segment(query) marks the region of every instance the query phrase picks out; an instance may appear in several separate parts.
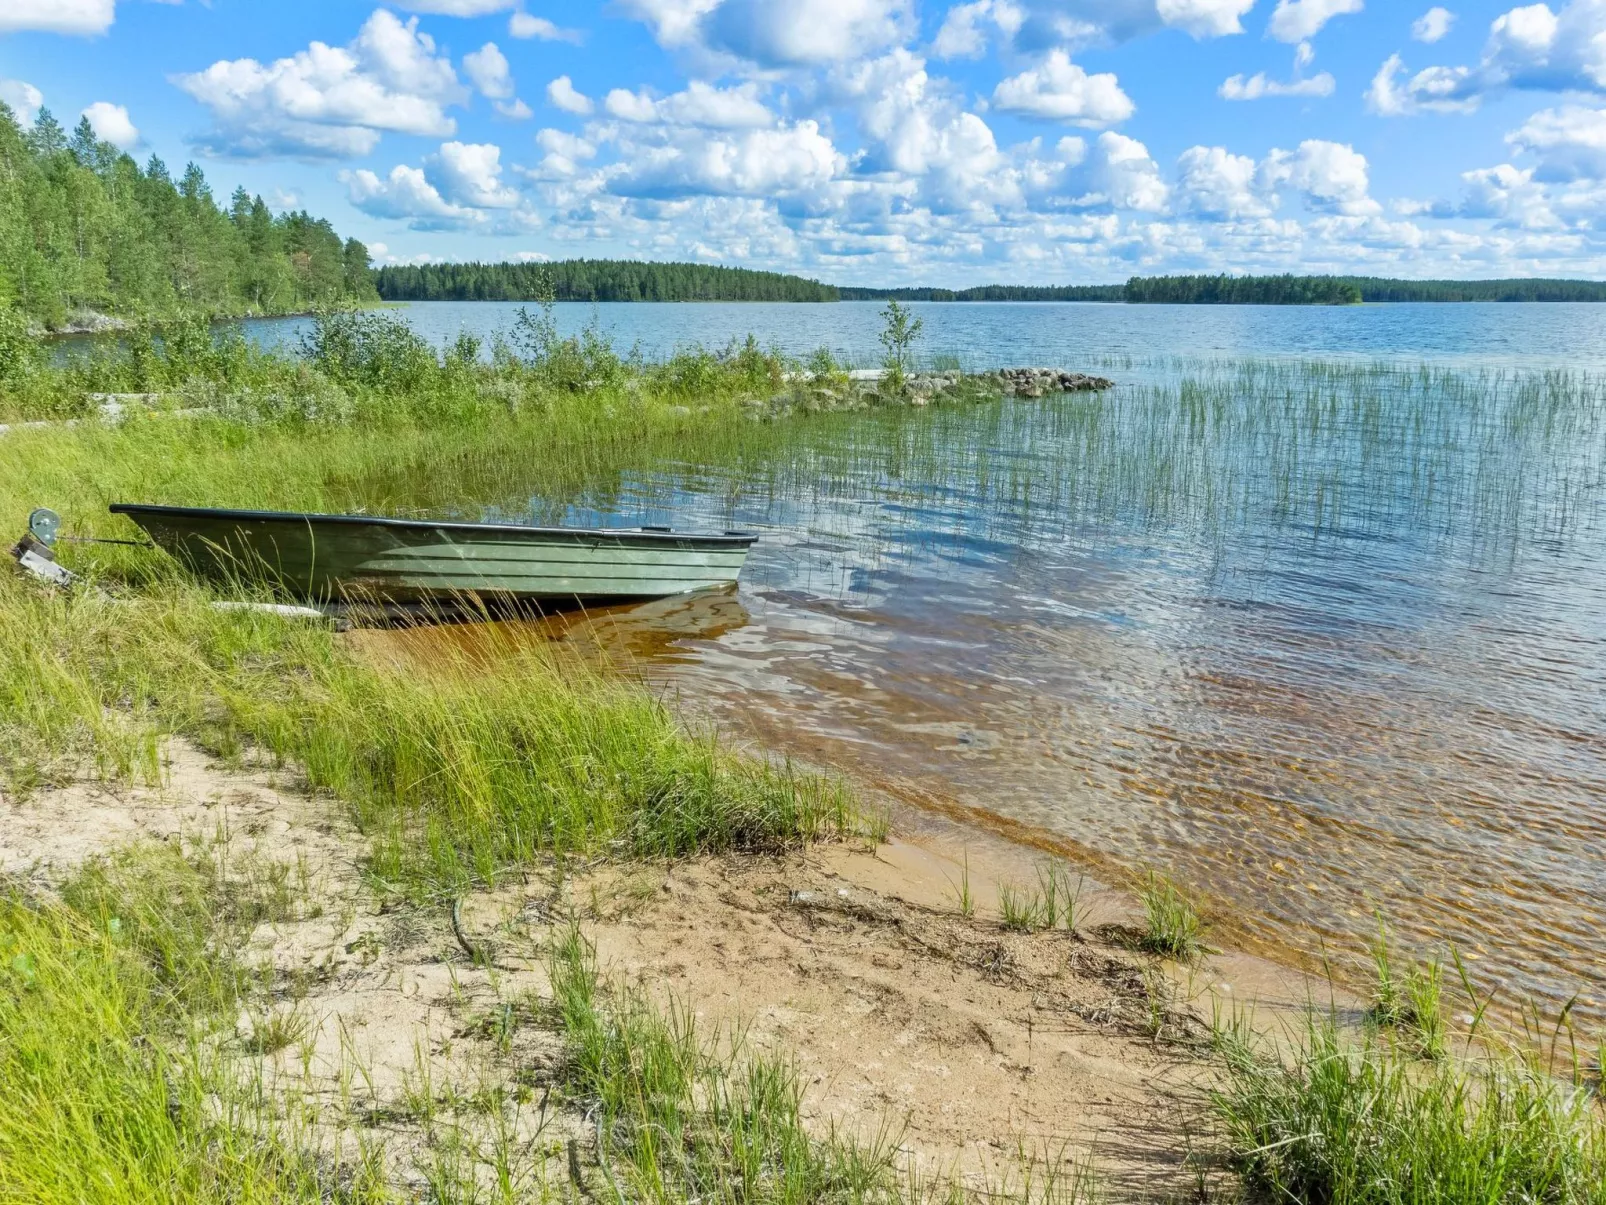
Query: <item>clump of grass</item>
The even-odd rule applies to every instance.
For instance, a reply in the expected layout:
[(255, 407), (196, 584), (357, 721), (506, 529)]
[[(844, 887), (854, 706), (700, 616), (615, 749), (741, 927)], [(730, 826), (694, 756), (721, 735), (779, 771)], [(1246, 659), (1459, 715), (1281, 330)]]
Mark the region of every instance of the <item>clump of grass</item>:
[(1011, 883), (1003, 883), (998, 887), (998, 905), (1004, 928), (1020, 932), (1029, 932), (1038, 926), (1041, 909), (1040, 901), (1030, 889)]
[(1412, 963), (1402, 978), (1395, 973), (1386, 924), (1380, 915), (1378, 935), (1371, 948), (1375, 979), (1372, 1003), (1368, 1011), (1368, 1020), (1376, 1026), (1389, 1028), (1407, 1039), (1410, 1046), (1424, 1059), (1441, 1059), (1448, 1053), (1448, 1034), (1443, 1002), (1443, 963), (1437, 959)]
[(1152, 871), (1146, 877), (1139, 891), (1145, 915), (1145, 927), (1139, 942), (1141, 948), (1164, 957), (1186, 960), (1196, 957), (1203, 949), (1201, 938), (1204, 926), (1196, 907), (1169, 878)]
[(1042, 900), (1042, 914), (1046, 929), (1061, 927), (1075, 933), (1080, 915), (1081, 897), (1085, 884), (1084, 876), (1078, 875), (1075, 884), (1071, 883), (1069, 868), (1060, 863), (1051, 861), (1038, 866), (1039, 889)]
[(1023, 932), (1064, 928), (1074, 933), (1079, 915), (1080, 899), (1084, 881), (1081, 877), (1072, 886), (1069, 870), (1061, 864), (1051, 861), (1038, 866), (1036, 887), (1025, 887), (1014, 884), (1002, 884), (999, 889), (999, 906), (1004, 927)]
[(1255, 1191), (1269, 1199), (1337, 1205), (1402, 1205), (1407, 1202), (1553, 1202), (1557, 1205), (1599, 1205), (1606, 1200), (1606, 1122), (1588, 1094), (1518, 1060), (1490, 1057), (1474, 1064), (1448, 1060), (1426, 1063), (1369, 1029), (1360, 1039), (1346, 1036), (1335, 1016), (1312, 1014), (1295, 1050), (1285, 1059), (1255, 1048), (1250, 1039), (1228, 1041), (1223, 1084), (1211, 1094), (1233, 1161)]
[(966, 919), (971, 919), (975, 912), (975, 900), (970, 884), (970, 877), (967, 848), (964, 854), (959, 882), (954, 889), (957, 904), (961, 916)]
[(337, 656), (314, 666), (312, 686), (289, 704), (252, 697), (235, 714), (253, 738), (304, 765), (311, 780), (350, 802), (375, 843), (374, 869), (386, 879), (459, 887), (470, 880), (493, 882), (504, 869), (553, 853), (622, 852), (637, 857), (674, 857), (732, 850), (770, 850), (855, 830), (857, 815), (848, 789), (838, 780), (800, 772), (787, 765), (732, 755), (709, 734), (688, 733), (660, 703), (634, 684), (554, 661), (543, 650), (508, 651), (491, 673), (446, 665), (420, 675), (393, 673)]
[(311, 1026), (308, 1017), (297, 1008), (270, 1011), (265, 1015), (254, 1018), (252, 1028), (244, 1043), (245, 1049), (254, 1054), (268, 1056), (302, 1043), (308, 1036)]

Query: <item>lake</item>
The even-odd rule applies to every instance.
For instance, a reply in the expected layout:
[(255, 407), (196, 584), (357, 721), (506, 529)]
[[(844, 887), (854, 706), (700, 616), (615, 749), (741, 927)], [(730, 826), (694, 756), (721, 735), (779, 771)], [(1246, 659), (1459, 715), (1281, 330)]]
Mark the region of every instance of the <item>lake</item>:
[[(929, 354), (955, 356), (970, 369), (1035, 365), (1080, 367), (1098, 359), (1157, 355), (1299, 357), (1402, 360), (1515, 367), (1606, 367), (1606, 304), (1411, 304), (1340, 307), (1155, 306), (1085, 303), (912, 303), (911, 308), (926, 324), (921, 347)], [(554, 307), (560, 328), (572, 333), (594, 321), (622, 351), (637, 345), (650, 358), (694, 343), (717, 349), (753, 333), (761, 343), (800, 357), (823, 345), (846, 362), (863, 366), (879, 364), (880, 303), (789, 304), (772, 303), (562, 304)], [(485, 338), (511, 329), (520, 307), (515, 303), (406, 303), (393, 309), (436, 345), (467, 331)], [(293, 341), (306, 319), (254, 320), (250, 329), (266, 342)]]
[[(1597, 1015), (1606, 996), (1606, 377), (1606, 306), (1462, 305), (1310, 309), (941, 304), (920, 306), (928, 348), (972, 365), (1047, 364), (1102, 372), (1118, 381), (1111, 394), (804, 419), (785, 450), (756, 464), (653, 464), (568, 497), (544, 492), (542, 467), (506, 449), (496, 494), (474, 502), (547, 520), (749, 528), (762, 533), (737, 597), (665, 608), (620, 623), (661, 630), (632, 644), (643, 672), (731, 730), (774, 750), (831, 765), (936, 812), (998, 815), (1040, 833), (1095, 866), (1159, 867), (1205, 897), (1235, 939), (1284, 951), (1358, 953), (1384, 914), (1403, 945), (1422, 952), (1455, 943), (1484, 987), (1539, 996), (1552, 1009), (1577, 992)], [(590, 321), (650, 354), (693, 342), (719, 345), (748, 331), (799, 355), (824, 342), (855, 362), (874, 362), (877, 305), (560, 306), (569, 329)], [(401, 309), (431, 339), (506, 328), (514, 306), (437, 305)], [(418, 466), (421, 498), (445, 502), (427, 466)], [(283, 339), (293, 322), (260, 330)]]

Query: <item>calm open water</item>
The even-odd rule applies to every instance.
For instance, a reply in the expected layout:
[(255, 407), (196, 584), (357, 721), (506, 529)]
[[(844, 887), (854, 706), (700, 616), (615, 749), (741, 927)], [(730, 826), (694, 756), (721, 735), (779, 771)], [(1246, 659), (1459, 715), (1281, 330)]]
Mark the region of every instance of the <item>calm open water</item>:
[[(580, 499), (543, 496), (540, 468), (509, 452), (510, 495), (478, 501), (572, 521), (749, 527), (762, 532), (737, 598), (652, 610), (625, 625), (663, 630), (643, 644), (646, 671), (739, 731), (939, 806), (979, 807), (1073, 842), (1096, 861), (1158, 866), (1204, 894), (1241, 934), (1300, 951), (1358, 950), (1384, 911), (1408, 946), (1455, 942), (1487, 987), (1606, 1005), (1606, 400), (1606, 307), (1459, 305), (1305, 309), (1046, 305), (922, 305), (928, 346), (974, 365), (1047, 364), (1101, 371), (1120, 382), (1115, 394), (833, 420), (771, 464), (653, 466)], [(650, 355), (695, 341), (716, 346), (750, 331), (797, 354), (824, 343), (859, 363), (875, 360), (876, 305), (559, 307), (570, 328), (591, 320)], [(505, 328), (514, 307), (437, 304), (402, 311), (430, 338)]]
[[(923, 319), (925, 351), (959, 357), (967, 368), (1038, 365), (1077, 366), (1097, 357), (1171, 355), (1353, 358), (1531, 366), (1606, 367), (1606, 305), (1412, 304), (1345, 307), (1131, 306), (1116, 304), (914, 303), (911, 308)], [(848, 363), (879, 364), (880, 303), (790, 304), (754, 303), (556, 305), (559, 327), (571, 333), (595, 321), (623, 351), (637, 345), (649, 357), (696, 343), (715, 349), (754, 333), (761, 343), (802, 357), (823, 344)], [(511, 329), (520, 307), (512, 303), (408, 303), (394, 309), (437, 345), (465, 330), (485, 338)], [(293, 340), (306, 324), (304, 318), (254, 321), (250, 327), (266, 342)]]

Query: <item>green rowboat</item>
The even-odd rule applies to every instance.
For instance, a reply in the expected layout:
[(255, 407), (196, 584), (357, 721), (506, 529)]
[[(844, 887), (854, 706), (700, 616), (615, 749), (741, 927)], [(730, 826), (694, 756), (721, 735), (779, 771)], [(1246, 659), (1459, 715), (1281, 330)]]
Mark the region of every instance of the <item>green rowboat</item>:
[(556, 604), (645, 600), (734, 584), (756, 536), (748, 534), (694, 535), (659, 529), (586, 529), (131, 504), (114, 504), (109, 509), (134, 521), (161, 547), (202, 576), (225, 581), (265, 581), (293, 596), (315, 602), (448, 605), (461, 602)]

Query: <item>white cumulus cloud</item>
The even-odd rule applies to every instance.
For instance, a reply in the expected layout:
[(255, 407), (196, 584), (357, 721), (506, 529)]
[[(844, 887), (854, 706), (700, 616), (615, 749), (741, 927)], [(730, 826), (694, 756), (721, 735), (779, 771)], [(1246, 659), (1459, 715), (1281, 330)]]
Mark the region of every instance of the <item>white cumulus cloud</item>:
[(418, 229), (452, 229), (472, 224), (479, 216), (471, 208), (450, 204), (427, 179), (422, 169), (398, 164), (384, 179), (367, 169), (341, 173), (339, 178), (346, 184), (348, 198), (353, 205), (372, 216), (407, 220)]
[[(1480, 61), (1475, 65), (1431, 66), (1402, 84), (1404, 69), (1398, 55), (1392, 56), (1379, 73), (1367, 97), (1375, 111), (1396, 116), (1420, 112), (1473, 111), (1484, 96), (1508, 89), (1606, 94), (1606, 0), (1570, 0), (1557, 10), (1544, 3), (1523, 5), (1504, 12), (1493, 21)], [(1428, 22), (1431, 12), (1418, 23), (1427, 34), (1449, 29), (1447, 22)]]
[(563, 111), (582, 116), (590, 114), (594, 108), (594, 102), (575, 88), (569, 76), (563, 75), (551, 81), (547, 86), (546, 93), (549, 102), (555, 107)]
[(384, 177), (366, 169), (339, 173), (351, 203), (372, 216), (405, 220), (414, 230), (468, 229), (489, 233), (505, 233), (528, 229), (539, 222), (524, 202), (523, 194), (504, 180), (499, 147), (492, 144), (467, 144), (451, 140), (423, 159), (422, 166), (397, 165)]
[(133, 123), (126, 107), (99, 100), (88, 106), (80, 115), (88, 120), (97, 137), (126, 151), (138, 145), (142, 139), (140, 133)]
[(831, 99), (852, 109), (866, 148), (856, 164), (861, 175), (877, 178), (875, 200), (889, 204), (894, 196), (906, 204), (912, 197), (946, 211), (985, 209), (994, 204), (1019, 200), (1013, 169), (999, 149), (990, 127), (976, 114), (963, 111), (959, 95), (943, 81), (930, 76), (920, 55), (903, 48), (880, 57), (841, 68), (831, 74), (827, 83)]
[(1361, 12), (1364, 6), (1364, 0), (1279, 0), (1268, 27), (1270, 37), (1289, 43), (1300, 43), (1313, 37), (1334, 17)]
[(1259, 177), (1266, 188), (1288, 183), (1300, 191), (1310, 208), (1350, 216), (1368, 216), (1381, 212), (1381, 208), (1369, 195), (1369, 166), (1365, 156), (1347, 144), (1313, 139), (1303, 141), (1295, 151), (1273, 150), (1259, 167)]
[(833, 63), (865, 57), (903, 40), (915, 30), (912, 0), (625, 0), (624, 8), (651, 25), (659, 42), (668, 47), (696, 46), (769, 67)]
[(1331, 73), (1321, 72), (1314, 76), (1285, 82), (1271, 79), (1263, 71), (1247, 78), (1241, 74), (1230, 77), (1219, 87), (1218, 94), (1226, 100), (1246, 101), (1272, 97), (1325, 97), (1332, 94), (1337, 83)]
[(77, 35), (92, 35), (104, 33), (115, 21), (115, 0), (4, 0), (0, 5), (0, 34), (25, 31), (38, 31)]
[(1535, 181), (1533, 169), (1520, 169), (1509, 163), (1461, 173), (1466, 193), (1459, 206), (1435, 207), (1436, 216), (1454, 216), (1495, 219), (1497, 224), (1536, 230), (1554, 229), (1565, 225), (1554, 209), (1544, 187)]
[(1570, 181), (1580, 179), (1606, 180), (1606, 110), (1577, 105), (1568, 105), (1539, 111), (1528, 118), (1521, 127), (1507, 135), (1506, 141), (1515, 151), (1531, 154), (1540, 160), (1536, 178), (1547, 181)]
[(439, 136), (455, 133), (455, 122), (445, 111), (448, 106), (466, 102), (467, 95), (448, 58), (437, 52), (433, 39), (418, 30), (416, 17), (404, 23), (385, 9), (375, 10), (352, 43), (339, 49), (314, 40), (307, 49), (265, 65), (251, 58), (219, 61), (201, 72), (176, 76), (173, 82), (212, 111), (214, 126), (200, 142), (209, 154), (247, 158), (286, 155), (305, 157), (349, 157), (372, 152), (383, 131)]
[(611, 116), (624, 121), (646, 124), (666, 124), (730, 129), (767, 127), (774, 124), (774, 116), (759, 98), (756, 86), (751, 83), (728, 89), (722, 89), (694, 79), (684, 91), (656, 100), (644, 90), (635, 93), (621, 88), (610, 91), (604, 101), (604, 109)]
[(1252, 157), (1232, 154), (1225, 148), (1196, 146), (1185, 151), (1179, 159), (1178, 191), (1183, 208), (1200, 216), (1218, 219), (1233, 219), (1268, 216), (1275, 208), (1275, 199), (1268, 197), (1259, 180), (1258, 166)]
[(1400, 55), (1394, 53), (1382, 66), (1366, 92), (1367, 105), (1374, 112), (1384, 116), (1404, 116), (1422, 112), (1467, 113), (1474, 111), (1480, 102), (1469, 67), (1429, 67), (1406, 79), (1407, 69)]
[(1162, 178), (1157, 164), (1143, 143), (1112, 131), (1106, 131), (1096, 140), (1090, 162), (1089, 178), (1095, 194), (1095, 198), (1082, 198), (1082, 204), (1100, 197), (1114, 208), (1139, 211), (1160, 212), (1166, 208), (1170, 190)]
[(1255, 0), (1156, 0), (1156, 11), (1159, 18), (1166, 26), (1180, 29), (1197, 38), (1220, 37), (1243, 32), (1241, 18), (1254, 7)]
[(1169, 28), (1178, 29), (1199, 40), (1243, 34), (1243, 19), (1254, 7), (1258, 0), (1014, 0), (1026, 9), (1019, 39), (1028, 49), (1045, 49), (1055, 45), (1071, 48), (1098, 43), (1119, 43)]
[(508, 30), (511, 37), (524, 40), (563, 41), (577, 44), (583, 39), (579, 31), (558, 26), (550, 19), (533, 15), (519, 9), (510, 16)]
[(596, 157), (598, 149), (594, 143), (582, 137), (553, 128), (540, 130), (535, 141), (546, 153), (536, 169), (518, 169), (535, 180), (556, 181), (569, 179), (579, 173), (581, 164)]
[(492, 100), (496, 110), (500, 115), (513, 120), (527, 120), (534, 115), (529, 106), (515, 96), (516, 89), (507, 59), (494, 43), (488, 43), (479, 50), (464, 56), (463, 66), (477, 89), (482, 95)]
[(1454, 24), (1457, 15), (1442, 6), (1435, 6), (1425, 13), (1412, 24), (1411, 35), (1415, 41), (1430, 44), (1435, 43), (1447, 36)]
[(764, 197), (809, 190), (825, 184), (845, 168), (844, 159), (815, 121), (802, 121), (790, 126), (714, 135), (698, 130), (667, 131), (663, 140), (625, 146), (624, 167), (612, 183), (615, 191), (625, 195), (667, 197), (703, 195), (738, 195)]
[(508, 61), (494, 42), (488, 42), (479, 50), (465, 56), (463, 60), (464, 69), (480, 93), (488, 98), (504, 100), (514, 97), (515, 89)]
[(987, 26), (991, 26), (1006, 42), (1018, 32), (1025, 20), (1025, 10), (1009, 0), (975, 0), (950, 7), (932, 44), (932, 54), (940, 59), (977, 58), (986, 53), (989, 37)]
[(1038, 65), (1000, 82), (994, 90), (992, 104), (999, 110), (1094, 128), (1118, 124), (1130, 118), (1135, 110), (1133, 102), (1120, 87), (1116, 75), (1109, 73), (1090, 74), (1073, 62), (1063, 50), (1054, 50)]
[(519, 192), (504, 183), (501, 177), (500, 148), (493, 144), (468, 144), (453, 141), (442, 144), (437, 154), (425, 158), (425, 172), (430, 181), (446, 199), (454, 203), (475, 208), (511, 209), (520, 202)]
[(25, 129), (31, 129), (38, 111), (43, 103), (43, 95), (38, 88), (24, 81), (12, 79), (0, 79), (0, 100), (10, 107), (21, 125)]

